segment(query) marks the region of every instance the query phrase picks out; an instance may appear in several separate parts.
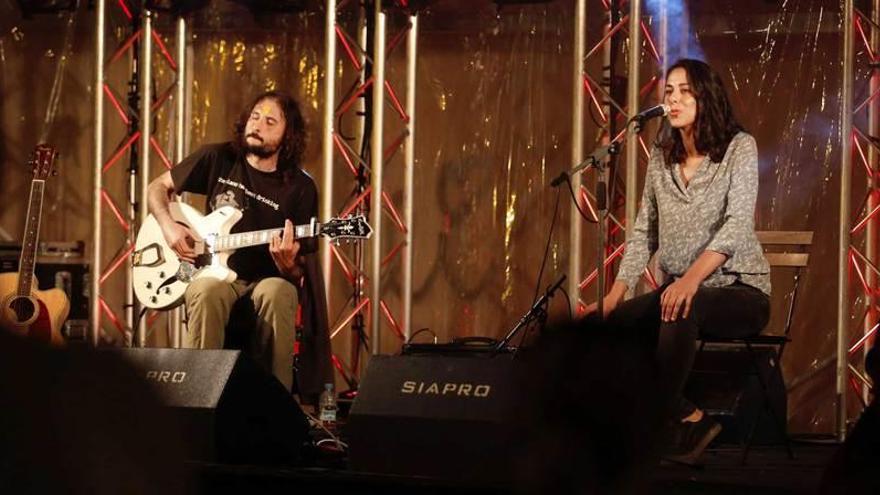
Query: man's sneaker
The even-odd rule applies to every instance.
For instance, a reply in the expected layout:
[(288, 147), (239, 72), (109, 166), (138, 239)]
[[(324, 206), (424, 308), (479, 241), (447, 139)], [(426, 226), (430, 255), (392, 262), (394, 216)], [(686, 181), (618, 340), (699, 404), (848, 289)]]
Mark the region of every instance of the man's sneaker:
[(704, 413), (702, 419), (696, 422), (683, 422), (677, 425), (678, 433), (676, 443), (664, 457), (664, 459), (678, 463), (690, 465), (696, 465), (701, 455), (705, 449), (720, 432), (722, 428), (720, 424), (711, 419), (708, 414)]

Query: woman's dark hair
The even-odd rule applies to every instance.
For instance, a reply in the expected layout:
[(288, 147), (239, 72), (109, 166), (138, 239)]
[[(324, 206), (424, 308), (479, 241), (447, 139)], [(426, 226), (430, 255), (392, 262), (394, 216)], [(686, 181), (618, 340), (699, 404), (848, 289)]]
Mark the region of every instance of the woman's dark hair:
[[(697, 110), (694, 125), (694, 137), (696, 149), (700, 154), (709, 155), (713, 162), (721, 162), (729, 144), (736, 134), (744, 130), (734, 117), (733, 110), (720, 77), (707, 63), (693, 59), (680, 59), (669, 67), (666, 74), (667, 78), (672, 71), (678, 68), (684, 69), (691, 91), (697, 101)], [(686, 157), (686, 151), (679, 131), (671, 127), (668, 120), (664, 120), (658, 133), (656, 145), (662, 150), (666, 167), (676, 163), (683, 163)]]
[(279, 151), (278, 170), (286, 173), (300, 167), (305, 149), (307, 134), (305, 123), (298, 102), (288, 94), (277, 91), (267, 91), (256, 96), (243, 111), (234, 125), (234, 135), (233, 144), (238, 152), (242, 154), (242, 144), (244, 140), (245, 127), (255, 106), (263, 100), (270, 99), (276, 102), (279, 106), (286, 122), (284, 133)]

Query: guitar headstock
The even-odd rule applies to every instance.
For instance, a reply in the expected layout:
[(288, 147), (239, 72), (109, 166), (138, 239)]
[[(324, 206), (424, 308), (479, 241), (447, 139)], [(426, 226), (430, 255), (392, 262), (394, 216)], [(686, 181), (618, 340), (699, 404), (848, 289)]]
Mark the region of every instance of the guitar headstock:
[(52, 146), (45, 144), (38, 144), (34, 150), (32, 164), (34, 179), (39, 180), (46, 180), (50, 177), (57, 174), (54, 164), (55, 159), (57, 155), (57, 151)]
[(372, 229), (362, 214), (343, 218), (333, 218), (321, 225), (321, 235), (327, 236), (334, 242), (338, 242), (342, 240), (349, 240), (368, 239), (372, 233)]

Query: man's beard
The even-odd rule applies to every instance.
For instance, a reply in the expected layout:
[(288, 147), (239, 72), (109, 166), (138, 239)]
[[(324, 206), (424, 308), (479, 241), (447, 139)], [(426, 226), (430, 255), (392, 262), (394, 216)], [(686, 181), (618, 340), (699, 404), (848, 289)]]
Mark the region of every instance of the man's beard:
[(269, 158), (276, 154), (280, 150), (281, 144), (279, 143), (267, 143), (262, 141), (258, 144), (252, 144), (248, 143), (247, 137), (243, 137), (241, 145), (245, 155), (253, 155), (263, 159)]

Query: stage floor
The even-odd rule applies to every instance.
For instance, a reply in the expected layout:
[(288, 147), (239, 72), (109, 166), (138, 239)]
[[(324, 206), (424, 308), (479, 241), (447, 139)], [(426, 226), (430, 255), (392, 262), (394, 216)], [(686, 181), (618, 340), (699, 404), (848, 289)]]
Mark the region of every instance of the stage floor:
[[(756, 447), (751, 451), (746, 465), (740, 465), (740, 450), (731, 448), (721, 448), (708, 451), (703, 458), (704, 464), (698, 467), (663, 464), (657, 468), (652, 485), (654, 494), (811, 494), (816, 492), (825, 466), (837, 447), (833, 445), (802, 444), (794, 443), (795, 459), (788, 459), (784, 449), (779, 447)], [(193, 464), (198, 474), (200, 493), (313, 493), (318, 490), (324, 493), (369, 494), (508, 494), (523, 493), (514, 487), (494, 486), (471, 486), (454, 481), (405, 476), (395, 476), (355, 472), (346, 469), (344, 458), (319, 461), (325, 467), (304, 467), (276, 468), (199, 463)]]
[(741, 450), (733, 448), (721, 448), (709, 450), (702, 457), (703, 466), (697, 468), (671, 464), (664, 464), (659, 467), (654, 478), (655, 493), (668, 494), (809, 494), (816, 493), (823, 472), (837, 446), (793, 443), (794, 459), (789, 459), (783, 447), (757, 447), (750, 451), (746, 465), (741, 464)]

